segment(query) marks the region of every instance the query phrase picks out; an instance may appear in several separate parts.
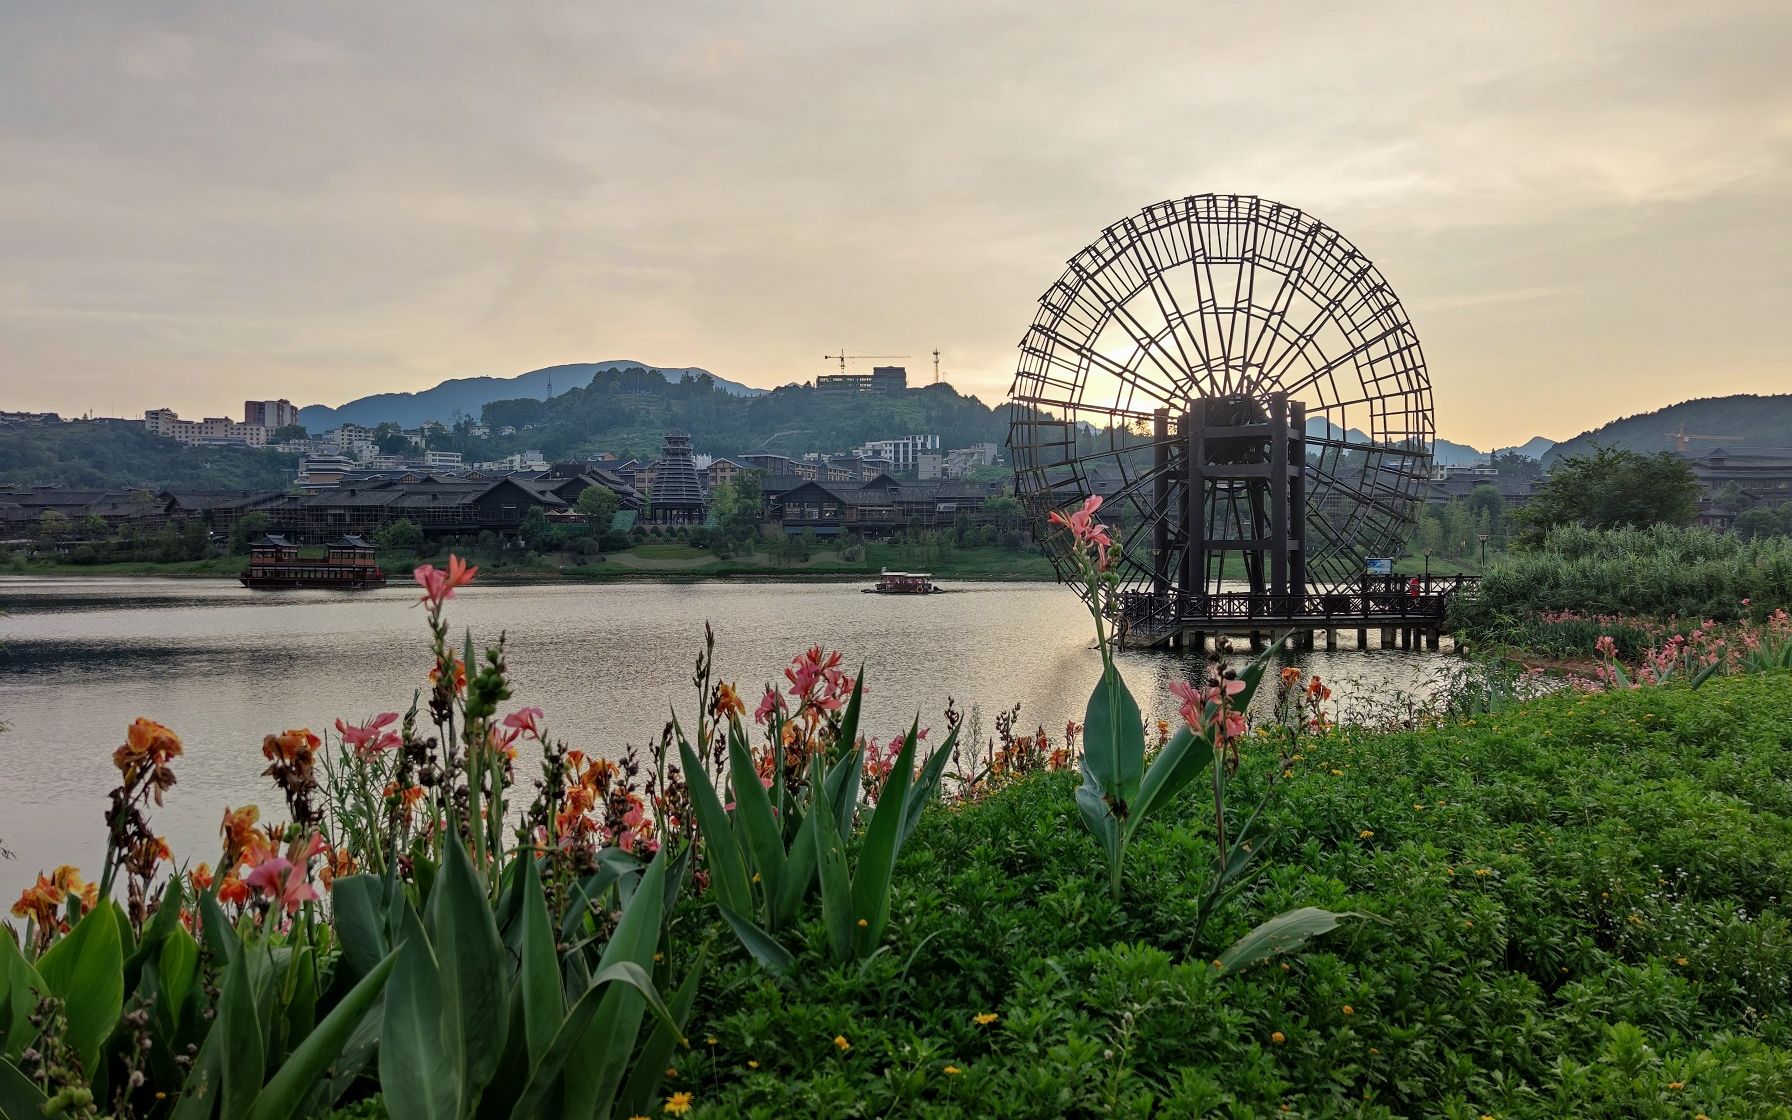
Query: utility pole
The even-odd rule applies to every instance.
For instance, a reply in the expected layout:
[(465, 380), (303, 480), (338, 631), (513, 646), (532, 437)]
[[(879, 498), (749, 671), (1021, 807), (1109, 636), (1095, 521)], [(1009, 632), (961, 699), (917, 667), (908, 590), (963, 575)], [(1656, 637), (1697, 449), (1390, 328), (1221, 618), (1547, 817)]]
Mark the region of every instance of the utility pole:
[(939, 348), (935, 347), (932, 352), (933, 364), (933, 384), (937, 386), (940, 380), (940, 360), (941, 352)]

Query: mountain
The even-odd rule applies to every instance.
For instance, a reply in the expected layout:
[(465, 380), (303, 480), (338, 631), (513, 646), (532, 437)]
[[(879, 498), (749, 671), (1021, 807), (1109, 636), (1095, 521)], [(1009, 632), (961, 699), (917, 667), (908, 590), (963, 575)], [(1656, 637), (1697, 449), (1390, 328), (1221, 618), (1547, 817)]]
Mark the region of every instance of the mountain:
[(1697, 453), (1723, 448), (1734, 453), (1788, 454), (1792, 446), (1792, 394), (1767, 395), (1739, 394), (1730, 396), (1695, 399), (1650, 412), (1621, 418), (1556, 445), (1546, 457), (1546, 465), (1562, 457), (1588, 453), (1596, 446), (1610, 446), (1651, 454), (1676, 448), (1669, 434), (1684, 430), (1689, 441), (1688, 450)]
[[(1464, 466), (1487, 462), (1490, 456), (1488, 452), (1442, 438), (1435, 438), (1433, 444), (1433, 462), (1443, 466)], [(1309, 437), (1341, 439), (1351, 443), (1369, 444), (1373, 441), (1367, 434), (1357, 429), (1341, 429), (1322, 416), (1307, 420), (1307, 430)], [(1503, 448), (1497, 450), (1512, 450), (1531, 458), (1540, 458), (1554, 444), (1543, 437), (1535, 437), (1523, 445), (1515, 448)]]
[(545, 367), (508, 378), (487, 376), (449, 380), (418, 393), (384, 393), (358, 398), (335, 408), (317, 404), (300, 409), (299, 420), (313, 435), (348, 422), (369, 427), (388, 421), (410, 429), (434, 419), (448, 425), (458, 416), (478, 417), (483, 407), (492, 401), (523, 398), (545, 399), (551, 384), (555, 396), (589, 385), (596, 373), (628, 368), (641, 368), (655, 371), (672, 383), (688, 376), (709, 376), (721, 392), (740, 397), (755, 397), (766, 391), (730, 381), (695, 367), (660, 368), (633, 361), (608, 361), (596, 363), (576, 363)]
[(297, 456), (250, 448), (185, 446), (165, 437), (149, 434), (140, 423), (117, 420), (97, 420), (8, 427), (0, 441), (0, 484), (53, 485), (76, 488), (283, 489), (291, 484), (297, 465)]

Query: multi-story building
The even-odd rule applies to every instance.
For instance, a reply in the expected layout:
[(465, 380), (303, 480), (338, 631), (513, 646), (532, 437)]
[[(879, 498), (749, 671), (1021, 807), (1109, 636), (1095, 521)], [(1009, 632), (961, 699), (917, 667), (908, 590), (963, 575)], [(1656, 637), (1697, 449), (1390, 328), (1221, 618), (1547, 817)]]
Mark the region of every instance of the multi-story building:
[(909, 435), (887, 440), (871, 441), (853, 453), (861, 459), (888, 460), (894, 473), (913, 475), (918, 471), (920, 455), (925, 452), (938, 452), (940, 445), (939, 435)]
[(964, 448), (954, 449), (947, 452), (941, 468), (942, 477), (961, 478), (977, 467), (990, 466), (996, 462), (998, 447), (994, 442), (981, 442)]
[(751, 469), (743, 463), (724, 457), (715, 457), (706, 468), (706, 479), (709, 490), (713, 492), (722, 486), (731, 482), (742, 472)]
[(260, 401), (245, 401), (244, 410), (244, 424), (259, 424), (271, 431), (284, 427), (299, 424), (298, 409), (289, 401), (285, 399)]
[(448, 469), (460, 469), (463, 465), (463, 456), (460, 452), (438, 451), (425, 451), (423, 461), (429, 468)]
[(843, 374), (821, 375), (816, 378), (815, 386), (818, 391), (836, 393), (872, 392), (890, 394), (901, 394), (907, 390), (907, 375), (905, 367), (897, 366), (874, 367), (870, 374)]
[(243, 423), (220, 417), (210, 417), (197, 421), (183, 420), (171, 409), (164, 408), (146, 411), (144, 419), (145, 430), (190, 446), (207, 445), (226, 445), (264, 447), (268, 443), (269, 429), (264, 425)]

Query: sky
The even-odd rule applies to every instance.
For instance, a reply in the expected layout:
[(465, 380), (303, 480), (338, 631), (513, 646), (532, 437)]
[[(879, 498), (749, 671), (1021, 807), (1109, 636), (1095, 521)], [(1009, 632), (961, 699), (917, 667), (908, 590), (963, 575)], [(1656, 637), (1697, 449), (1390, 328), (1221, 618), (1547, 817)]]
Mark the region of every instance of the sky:
[(134, 416), (163, 405), (190, 416), (238, 414), (246, 397), (323, 403), (566, 362), (631, 359), (772, 386), (830, 371), (823, 353), (901, 354), (924, 380), (938, 346), (946, 380), (993, 403), (1005, 396), (1035, 303), (1074, 253), (1109, 224), (1160, 199), (1210, 192), (1262, 195), (1300, 208), (1340, 230), (1381, 268), (1424, 342), (1440, 436), (1485, 447), (1558, 437), (1694, 396), (1792, 390), (1786, 322), (1792, 286), (1792, 5), (1780, 0), (1697, 3), (1648, 0), (1484, 4), (1123, 2), (692, 3), (49, 3), (0, 1), (0, 408)]

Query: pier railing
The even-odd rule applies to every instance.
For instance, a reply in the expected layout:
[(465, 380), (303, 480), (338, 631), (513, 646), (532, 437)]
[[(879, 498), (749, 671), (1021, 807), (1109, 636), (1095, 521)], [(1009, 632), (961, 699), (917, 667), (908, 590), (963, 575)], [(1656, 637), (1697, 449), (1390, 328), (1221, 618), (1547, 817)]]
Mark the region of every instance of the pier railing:
[(1357, 588), (1299, 595), (1282, 595), (1247, 592), (1187, 593), (1123, 592), (1120, 601), (1121, 616), (1131, 630), (1148, 633), (1179, 629), (1236, 629), (1249, 626), (1302, 625), (1317, 627), (1388, 626), (1438, 623), (1447, 615), (1451, 602), (1459, 596), (1474, 593), (1480, 577), (1437, 576), (1433, 577), (1372, 577)]

